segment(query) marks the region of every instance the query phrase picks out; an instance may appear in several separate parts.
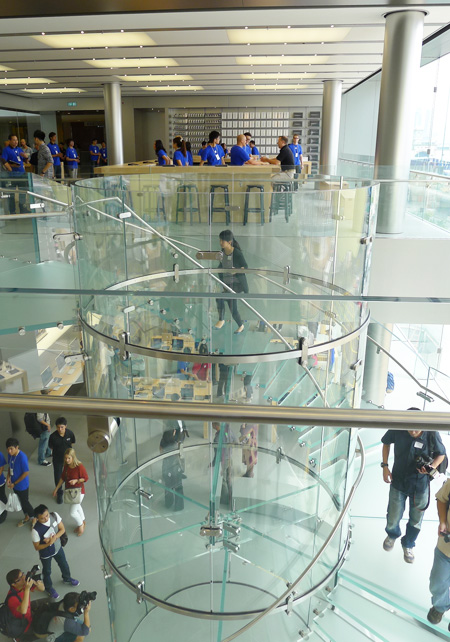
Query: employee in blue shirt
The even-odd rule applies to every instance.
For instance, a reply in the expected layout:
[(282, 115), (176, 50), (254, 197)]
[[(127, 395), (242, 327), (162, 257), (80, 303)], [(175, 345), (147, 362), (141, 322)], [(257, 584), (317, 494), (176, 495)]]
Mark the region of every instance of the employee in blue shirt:
[(101, 165), (106, 165), (108, 164), (107, 151), (106, 143), (103, 141), (102, 143), (101, 141), (100, 157), (100, 161)]
[(205, 160), (201, 161), (200, 165), (207, 164), (211, 166), (225, 165), (225, 155), (223, 149), (220, 144), (221, 135), (219, 131), (213, 130), (209, 135), (209, 140), (205, 155)]
[(7, 486), (18, 496), (24, 515), (24, 519), (16, 525), (20, 527), (34, 517), (34, 510), (30, 503), (28, 498), (29, 494), (29, 468), (27, 456), (19, 449), (19, 441), (15, 438), (10, 437), (6, 442), (6, 446), (8, 454)]
[(173, 156), (173, 164), (177, 166), (188, 166), (188, 160), (186, 146), (185, 142), (181, 136), (178, 136), (173, 139), (173, 149), (175, 150)]
[(55, 132), (49, 132), (49, 140), (48, 147), (50, 150), (53, 159), (54, 171), (54, 177), (57, 179), (61, 179), (61, 159), (64, 157), (56, 141), (57, 136)]
[[(25, 156), (24, 152), (18, 146), (18, 139), (16, 135), (10, 134), (8, 140), (8, 144), (2, 149), (2, 159), (3, 169), (10, 174), (15, 176), (18, 180), (11, 180), (11, 186), (14, 190), (17, 186), (19, 189), (19, 212), (26, 212), (26, 195), (25, 190), (27, 189), (23, 159)], [(9, 192), (9, 210), (10, 214), (16, 214), (15, 193)]]
[(256, 146), (254, 139), (250, 141), (251, 155), (256, 156), (260, 156), (260, 152)]
[(154, 149), (157, 155), (158, 165), (163, 166), (171, 164), (171, 160), (166, 151), (164, 147), (163, 143), (160, 139), (156, 139), (154, 143)]
[(303, 161), (302, 154), (302, 148), (299, 142), (299, 136), (294, 134), (293, 138), (293, 142), (289, 146), (294, 156), (294, 160), (295, 170), (296, 173), (301, 173), (302, 165)]
[(250, 142), (252, 138), (252, 136), (250, 132), (244, 132), (244, 135), (246, 139), (245, 147), (244, 148), (247, 152), (249, 156), (251, 155), (251, 151)]
[[(4, 474), (4, 470), (7, 463), (1, 451), (0, 453), (0, 502), (6, 505), (7, 504), (6, 487), (6, 479)], [(5, 509), (0, 515), (0, 524), (4, 522), (7, 516), (7, 512)]]
[(186, 149), (187, 153), (188, 163), (189, 166), (193, 166), (193, 158), (191, 148), (191, 144), (188, 140), (186, 143)]
[(90, 157), (91, 161), (91, 177), (94, 176), (94, 170), (99, 164), (100, 154), (100, 150), (97, 144), (97, 139), (93, 139), (91, 144), (89, 148)]
[(202, 161), (203, 160), (204, 160), (202, 155), (206, 153), (208, 144), (207, 141), (202, 141), (201, 145), (203, 146), (198, 150), (198, 155), (200, 155)]
[(246, 150), (246, 139), (244, 134), (242, 134), (237, 136), (237, 143), (231, 148), (230, 157), (230, 165), (234, 166), (251, 165), (258, 165), (262, 163), (248, 154)]
[(68, 173), (70, 178), (77, 178), (78, 172), (78, 165), (80, 161), (77, 151), (74, 146), (74, 142), (72, 138), (68, 142), (68, 147), (66, 151), (65, 161), (68, 169)]

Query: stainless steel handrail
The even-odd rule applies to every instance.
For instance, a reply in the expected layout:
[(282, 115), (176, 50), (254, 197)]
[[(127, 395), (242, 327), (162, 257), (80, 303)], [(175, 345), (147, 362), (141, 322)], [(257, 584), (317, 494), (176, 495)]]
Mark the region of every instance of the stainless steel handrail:
[(429, 393), (440, 400), (449, 405), (450, 405), (450, 401), (438, 393), (423, 385), (403, 364), (386, 349), (374, 339), (368, 335), (367, 338), (382, 351), (390, 357), (416, 384), (423, 390)]
[(363, 476), (365, 465), (365, 454), (363, 442), (358, 434), (357, 439), (359, 447), (361, 459), (360, 469), (358, 475), (349, 492), (348, 496), (341, 512), (335, 524), (313, 560), (307, 566), (295, 581), (288, 587), (284, 593), (275, 600), (273, 604), (247, 624), (233, 634), (222, 640), (222, 642), (230, 642), (256, 624), (263, 618), (269, 614), (285, 601), (292, 595), (294, 590), (306, 575), (313, 569), (320, 559), (339, 529), (349, 509), (351, 502)]
[(38, 218), (42, 218), (60, 216), (66, 215), (68, 213), (65, 211), (57, 211), (53, 212), (47, 212), (27, 213), (4, 215), (0, 215), (0, 220), (17, 220)]
[(63, 397), (2, 393), (0, 397), (0, 409), (6, 410), (35, 411), (44, 410), (93, 416), (173, 419), (182, 418), (187, 421), (222, 421), (225, 414), (228, 422), (239, 422), (293, 425), (311, 425), (341, 427), (373, 428), (383, 430), (390, 428), (400, 430), (411, 430), (411, 426), (419, 426), (422, 431), (438, 430), (445, 431), (450, 430), (450, 412), (438, 412), (404, 411), (360, 409), (297, 407), (210, 404), (198, 404), (187, 402), (174, 402), (115, 399), (103, 399), (79, 397)]

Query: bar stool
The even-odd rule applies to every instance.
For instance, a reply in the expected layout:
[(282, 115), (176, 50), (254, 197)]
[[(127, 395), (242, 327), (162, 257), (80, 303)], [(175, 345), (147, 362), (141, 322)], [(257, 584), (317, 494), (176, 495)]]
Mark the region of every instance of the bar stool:
[(288, 182), (279, 182), (273, 183), (273, 190), (271, 198), (269, 221), (270, 223), (272, 220), (272, 215), (278, 214), (280, 210), (284, 210), (285, 219), (287, 223), (292, 212), (292, 198), (293, 186), (292, 181)]
[[(230, 215), (229, 192), (228, 185), (224, 184), (216, 184), (210, 186), (210, 203), (209, 220), (209, 224), (211, 224), (213, 218), (214, 212), (225, 212), (226, 216), (226, 225), (230, 225)], [(217, 192), (215, 191), (219, 189), (223, 190), (224, 206), (214, 206), (214, 199)]]
[[(244, 212), (243, 225), (245, 226), (248, 221), (248, 213), (258, 212), (260, 213), (261, 225), (264, 226), (264, 185), (258, 184), (246, 185), (246, 191), (244, 205)], [(259, 190), (260, 198), (260, 203), (259, 207), (249, 207), (249, 197), (252, 190)]]
[[(144, 214), (151, 214), (153, 209), (156, 213), (158, 221), (162, 220), (161, 219), (161, 212), (165, 222), (167, 220), (166, 216), (165, 203), (164, 193), (161, 192), (159, 188), (153, 187), (154, 188), (145, 189), (143, 193), (144, 199)], [(156, 197), (156, 208), (152, 207), (153, 197), (157, 196)], [(150, 218), (151, 221), (151, 215)]]
[[(183, 183), (177, 187), (176, 217), (176, 223), (178, 223), (178, 218), (179, 212), (183, 212), (184, 218), (186, 221), (186, 211), (189, 211), (190, 215), (190, 223), (193, 224), (193, 213), (197, 211), (199, 219), (199, 223), (201, 223), (200, 210), (198, 187), (196, 185), (189, 183)], [(194, 199), (196, 196), (196, 206)], [(184, 204), (180, 205), (180, 200)]]

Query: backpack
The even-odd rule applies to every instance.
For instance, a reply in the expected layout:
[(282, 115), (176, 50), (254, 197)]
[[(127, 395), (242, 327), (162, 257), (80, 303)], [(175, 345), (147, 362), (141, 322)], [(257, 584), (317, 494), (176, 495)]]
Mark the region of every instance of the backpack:
[(30, 434), (34, 439), (38, 439), (43, 431), (43, 426), (37, 419), (37, 413), (25, 413), (24, 418), (26, 432)]
[(33, 615), (32, 627), (33, 631), (36, 635), (42, 635), (49, 633), (48, 628), (53, 618), (57, 615), (60, 617), (69, 618), (73, 618), (73, 614), (63, 611), (59, 611), (59, 608), (62, 603), (62, 600), (56, 603), (48, 601), (44, 603), (37, 609)]
[(0, 606), (0, 633), (10, 638), (18, 637), (23, 634), (28, 625), (28, 621), (25, 617), (17, 618), (12, 614), (8, 606), (8, 600), (15, 594), (20, 599), (17, 592), (11, 589), (4, 602)]
[[(437, 450), (436, 438), (435, 437), (435, 432), (427, 432), (428, 446), (430, 452), (430, 456), (434, 456), (434, 454)], [(449, 461), (447, 455), (446, 451), (444, 446), (444, 460), (438, 465), (436, 470), (440, 473), (445, 475), (447, 471)]]

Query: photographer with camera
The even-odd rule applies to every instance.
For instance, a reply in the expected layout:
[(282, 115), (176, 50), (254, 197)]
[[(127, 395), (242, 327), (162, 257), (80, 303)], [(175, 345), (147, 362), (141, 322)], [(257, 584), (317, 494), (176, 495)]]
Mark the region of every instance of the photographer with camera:
[[(92, 602), (96, 599), (96, 592), (92, 592), (82, 591), (81, 593), (71, 592), (66, 594), (61, 602), (50, 604), (46, 604), (36, 615), (33, 621), (33, 630), (37, 638), (47, 637), (52, 634), (51, 639), (55, 642), (82, 642), (85, 637), (89, 635), (91, 629), (90, 620), (90, 611)], [(83, 614), (83, 622), (77, 618)]]
[[(405, 562), (410, 564), (414, 562), (414, 549), (416, 540), (420, 531), (424, 513), (429, 504), (430, 492), (429, 483), (439, 464), (444, 460), (446, 452), (439, 434), (435, 432), (388, 430), (382, 438), (382, 460), (381, 464), (384, 482), (390, 484), (389, 501), (387, 513), (386, 537), (383, 543), (384, 550), (389, 552), (393, 549), (396, 539), (401, 536), (400, 523), (403, 516), (407, 498), (409, 502), (409, 520), (407, 524), (405, 534), (401, 540)], [(394, 444), (394, 464), (391, 472), (388, 462), (391, 444)], [(420, 410), (415, 407), (408, 410)]]
[(438, 539), (434, 554), (434, 560), (430, 576), (429, 586), (432, 597), (432, 606), (427, 615), (428, 621), (435, 625), (440, 623), (445, 612), (450, 609), (450, 480), (447, 480), (440, 490), (436, 493), (438, 518), (439, 518)]
[(5, 607), (8, 611), (3, 612), (0, 619), (2, 632), (9, 637), (14, 637), (21, 642), (28, 640), (34, 640), (35, 638), (31, 631), (31, 626), (33, 615), (33, 606), (30, 600), (30, 593), (36, 591), (44, 591), (44, 584), (40, 579), (39, 570), (39, 566), (35, 565), (30, 572), (25, 573), (19, 569), (14, 569), (8, 572), (6, 576), (6, 580), (10, 588), (5, 600)]

